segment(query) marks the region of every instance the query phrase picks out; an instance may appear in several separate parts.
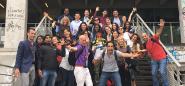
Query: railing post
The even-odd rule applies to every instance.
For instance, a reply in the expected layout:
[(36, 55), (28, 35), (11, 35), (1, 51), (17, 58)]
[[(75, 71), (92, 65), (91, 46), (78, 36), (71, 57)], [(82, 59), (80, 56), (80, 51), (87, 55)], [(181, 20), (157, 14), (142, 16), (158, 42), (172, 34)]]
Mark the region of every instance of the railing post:
[(155, 22), (152, 23), (153, 27), (153, 31), (155, 34)]
[(170, 24), (170, 31), (171, 35), (170, 33), (171, 37), (171, 42), (173, 45), (173, 29), (171, 21)]
[(45, 29), (47, 26), (47, 17), (44, 22), (45, 24)]

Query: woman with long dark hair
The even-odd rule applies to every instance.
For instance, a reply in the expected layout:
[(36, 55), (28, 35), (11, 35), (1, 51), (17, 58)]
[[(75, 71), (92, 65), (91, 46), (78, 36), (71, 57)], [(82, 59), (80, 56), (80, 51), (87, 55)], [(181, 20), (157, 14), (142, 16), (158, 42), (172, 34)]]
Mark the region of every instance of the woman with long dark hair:
[[(39, 56), (40, 55), (39, 52), (39, 50), (43, 43), (43, 37), (44, 36), (40, 35), (38, 36), (37, 37), (35, 43), (36, 47), (35, 60), (36, 64), (35, 62), (36, 71), (39, 71), (37, 70), (38, 68), (37, 69)], [(36, 72), (35, 85), (35, 86), (39, 86), (40, 78), (38, 73)]]

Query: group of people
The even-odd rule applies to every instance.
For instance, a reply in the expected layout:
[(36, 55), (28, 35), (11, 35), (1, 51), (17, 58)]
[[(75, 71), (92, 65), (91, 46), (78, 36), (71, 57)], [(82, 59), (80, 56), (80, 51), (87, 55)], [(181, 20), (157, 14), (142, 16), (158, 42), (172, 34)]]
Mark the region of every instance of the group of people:
[(59, 20), (54, 20), (47, 14), (49, 13), (44, 12), (44, 16), (48, 17), (52, 21), (53, 31), (53, 35), (38, 36), (34, 42), (35, 31), (34, 28), (28, 28), (27, 35), (27, 39), (20, 42), (18, 47), (15, 66), (15, 76), (21, 78), (22, 82), (22, 86), (85, 86), (112, 86), (110, 85), (119, 86), (136, 86), (136, 75), (139, 70), (137, 68), (137, 60), (143, 57), (147, 53), (151, 58), (152, 72), (153, 86), (159, 86), (159, 82), (157, 76), (158, 69), (160, 69), (161, 77), (162, 75), (163, 86), (168, 86), (167, 74), (166, 65), (166, 54), (159, 42), (159, 37), (164, 27), (164, 20), (162, 19), (160, 20), (159, 29), (156, 34), (150, 38), (146, 33), (142, 33), (142, 37), (145, 42), (146, 43), (142, 44), (140, 37), (131, 26), (130, 20), (132, 15), (135, 11), (133, 10), (129, 16), (128, 21), (126, 16), (120, 16), (118, 10), (113, 10), (113, 16), (109, 18), (107, 10), (103, 10), (101, 17), (96, 15), (99, 10), (99, 7), (97, 7), (93, 16), (91, 18), (89, 10), (84, 10), (84, 17), (81, 18), (79, 11), (75, 13), (74, 18), (69, 14), (69, 9), (67, 8), (64, 9), (64, 14), (57, 19)]

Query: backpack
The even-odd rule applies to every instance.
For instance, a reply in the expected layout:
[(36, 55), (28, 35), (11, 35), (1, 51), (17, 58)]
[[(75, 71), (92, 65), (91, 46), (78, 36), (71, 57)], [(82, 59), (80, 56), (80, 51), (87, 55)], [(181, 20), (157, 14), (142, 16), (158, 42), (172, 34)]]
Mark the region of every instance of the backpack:
[[(116, 50), (114, 50), (114, 55), (116, 60), (118, 60)], [(102, 58), (104, 59), (105, 53), (105, 49), (102, 54)]]
[[(103, 50), (102, 57), (102, 67), (103, 69), (104, 58), (105, 54), (105, 50)], [(116, 62), (117, 61), (118, 64), (118, 59), (117, 55), (116, 50), (114, 50), (114, 54), (113, 52)]]
[(76, 61), (82, 53), (84, 49), (83, 45), (82, 48), (79, 52), (79, 53), (76, 54), (76, 52), (69, 52), (69, 54), (68, 61), (70, 65), (75, 66)]

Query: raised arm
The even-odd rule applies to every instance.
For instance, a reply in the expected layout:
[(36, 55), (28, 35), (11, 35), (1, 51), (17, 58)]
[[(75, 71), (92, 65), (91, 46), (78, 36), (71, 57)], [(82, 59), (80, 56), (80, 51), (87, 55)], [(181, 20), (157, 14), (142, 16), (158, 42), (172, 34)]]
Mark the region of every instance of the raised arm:
[(161, 34), (164, 28), (165, 21), (163, 20), (165, 19), (160, 19), (159, 29), (158, 30), (156, 34), (156, 35), (158, 38)]
[(96, 17), (97, 13), (99, 10), (99, 6), (97, 6), (94, 13), (93, 17)]
[(95, 16), (96, 17), (98, 10), (99, 12), (99, 7), (98, 6), (96, 7), (93, 17), (92, 15), (90, 19), (87, 23), (88, 27)]
[(52, 23), (52, 27), (54, 27), (56, 23), (57, 22), (52, 19), (54, 18), (51, 18), (47, 12), (42, 13), (45, 15), (43, 16), (46, 16)]
[(90, 19), (87, 23), (87, 26), (89, 26), (93, 18), (93, 17), (92, 15)]

